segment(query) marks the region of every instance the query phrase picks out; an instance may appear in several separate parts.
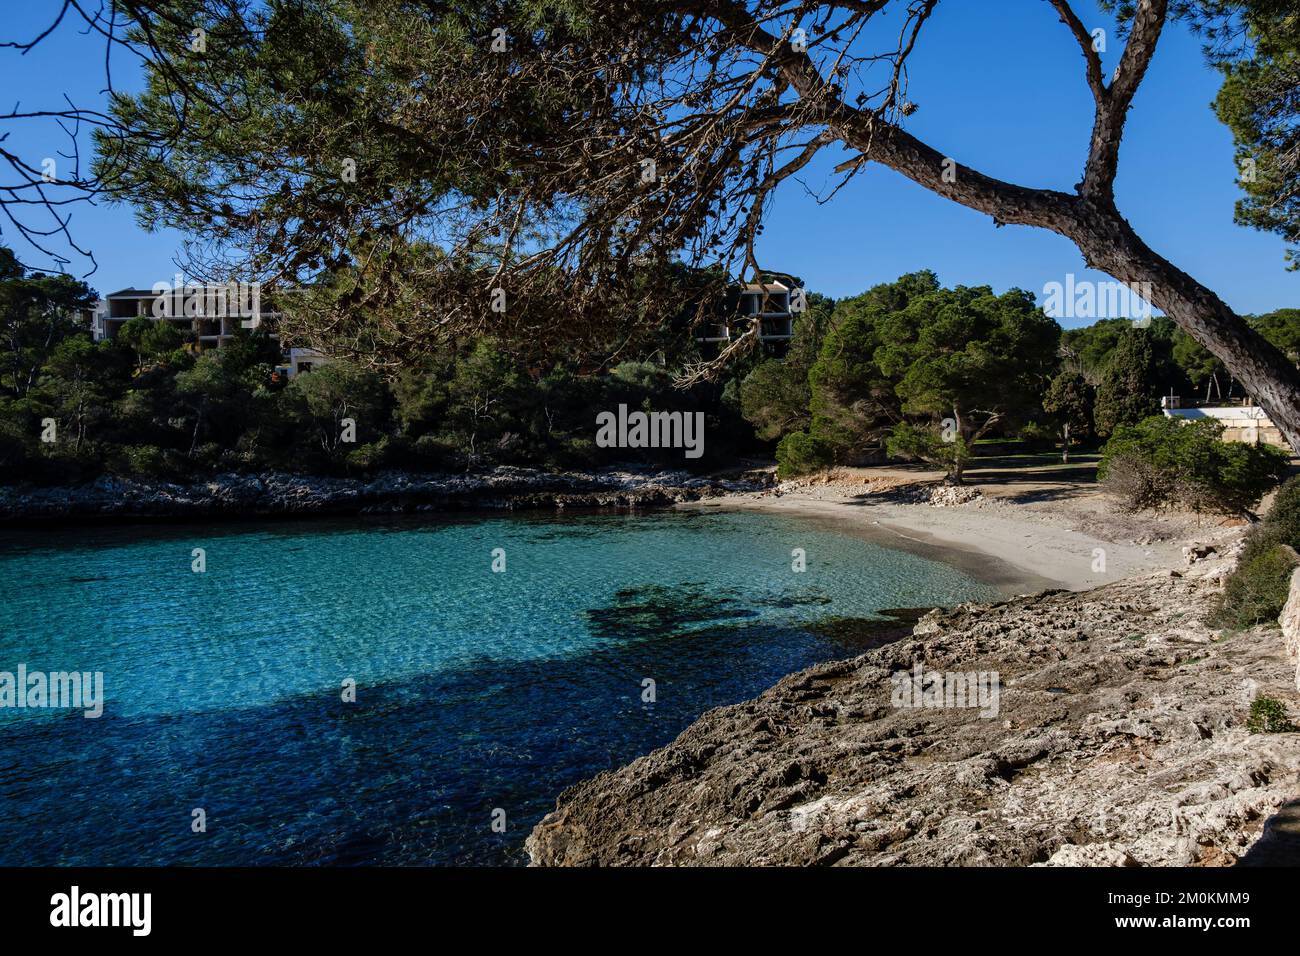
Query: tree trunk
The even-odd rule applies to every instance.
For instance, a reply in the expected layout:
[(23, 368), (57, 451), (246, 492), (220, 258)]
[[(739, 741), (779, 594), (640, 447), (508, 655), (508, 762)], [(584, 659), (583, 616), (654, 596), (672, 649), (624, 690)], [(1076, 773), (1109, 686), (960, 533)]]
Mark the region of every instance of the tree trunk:
[(1063, 425), (1063, 436), (1062, 459), (1062, 464), (1068, 464), (1069, 461), (1070, 427), (1068, 422)]
[(952, 412), (953, 413), (955, 438), (953, 455), (946, 482), (956, 485), (964, 484), (963, 474), (964, 459), (963, 452), (956, 446), (964, 444), (965, 440), (964, 430), (965, 426), (959, 409), (954, 405)]
[(207, 403), (206, 395), (201, 398), (196, 414), (196, 421), (192, 436), (191, 445), (186, 457), (192, 460), (194, 455), (203, 421)]
[[(834, 122), (845, 144), (858, 149), (867, 157), (897, 171), (932, 192), (993, 217), (998, 225), (1012, 223), (1043, 228), (1069, 238), (1080, 249), (1088, 266), (1107, 273), (1142, 294), (1224, 364), (1269, 415), (1295, 453), (1300, 453), (1300, 370), (1235, 313), (1217, 295), (1149, 248), (1121, 215), (1110, 196), (1090, 198), (1081, 194), (1029, 188), (1001, 181), (965, 167), (958, 167), (956, 177), (944, 178), (939, 173), (951, 160), (897, 126), (876, 127), (866, 116), (841, 108)], [(806, 87), (810, 78), (801, 78)]]
[(1231, 370), (1277, 426), (1294, 452), (1300, 452), (1300, 370), (1211, 291), (1149, 248), (1113, 206), (1081, 201), (1079, 214), (1060, 231), (1078, 245), (1089, 266), (1105, 272), (1139, 292), (1149, 292), (1149, 300)]

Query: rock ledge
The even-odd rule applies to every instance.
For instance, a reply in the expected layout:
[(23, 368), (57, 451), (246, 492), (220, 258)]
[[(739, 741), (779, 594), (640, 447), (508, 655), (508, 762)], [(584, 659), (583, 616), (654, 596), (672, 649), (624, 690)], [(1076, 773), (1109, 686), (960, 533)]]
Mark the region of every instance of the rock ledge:
[(552, 472), (503, 466), (482, 474), (416, 474), (389, 471), (368, 479), (314, 477), (272, 472), (254, 475), (220, 474), (209, 480), (186, 484), (105, 477), (86, 485), (46, 488), (0, 485), (0, 522), (11, 523), (57, 520), (142, 519), (158, 517), (187, 517), (334, 514), (411, 513), (465, 509), (656, 507), (728, 493), (758, 491), (770, 483), (770, 476), (761, 473), (732, 479), (696, 476), (684, 471), (635, 471), (609, 470), (591, 473)]
[[(1049, 592), (1000, 604), (930, 612), (909, 638), (850, 660), (828, 663), (787, 677), (757, 699), (707, 712), (668, 746), (568, 790), (529, 836), (527, 847), (534, 865), (1222, 865), (1245, 856), (1271, 814), (1300, 793), (1300, 734), (1250, 735), (1245, 728), (1248, 705), (1258, 692), (1277, 697), (1300, 715), (1291, 664), (1276, 626), (1226, 636), (1205, 626), (1219, 570), (1206, 560), (1183, 574), (1165, 572), (1080, 593)], [(911, 670), (916, 662), (940, 672), (998, 672), (1001, 710), (992, 720), (969, 708), (895, 707), (890, 675)]]

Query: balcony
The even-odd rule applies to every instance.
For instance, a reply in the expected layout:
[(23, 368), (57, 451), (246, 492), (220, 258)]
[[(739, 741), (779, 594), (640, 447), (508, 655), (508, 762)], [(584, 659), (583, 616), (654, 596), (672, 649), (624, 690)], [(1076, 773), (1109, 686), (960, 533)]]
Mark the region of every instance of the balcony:
[(739, 310), (742, 315), (777, 318), (785, 318), (791, 315), (788, 291), (770, 291), (765, 299), (761, 293), (746, 293), (741, 296)]
[(793, 335), (793, 317), (787, 313), (779, 317), (769, 317), (765, 314), (760, 320), (760, 326), (759, 337), (761, 341), (782, 341), (791, 339)]
[(729, 325), (725, 321), (705, 324), (697, 337), (697, 342), (728, 342), (731, 338)]

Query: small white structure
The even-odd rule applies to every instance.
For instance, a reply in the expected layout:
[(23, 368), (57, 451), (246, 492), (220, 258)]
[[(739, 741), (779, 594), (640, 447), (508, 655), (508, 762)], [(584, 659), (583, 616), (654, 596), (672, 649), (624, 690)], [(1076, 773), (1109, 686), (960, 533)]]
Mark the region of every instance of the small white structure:
[(282, 354), (286, 359), (285, 369), (289, 377), (305, 372), (309, 372), (328, 363), (329, 357), (325, 353), (309, 348), (295, 348), (282, 349)]
[(706, 326), (697, 338), (699, 342), (727, 342), (731, 340), (734, 332), (738, 335), (741, 326), (755, 321), (759, 322), (759, 340), (764, 341), (789, 341), (793, 336), (794, 314), (791, 301), (792, 289), (780, 280), (771, 282), (745, 284), (739, 288), (738, 314), (734, 318), (721, 320)]
[(1234, 406), (1211, 406), (1195, 408), (1180, 408), (1175, 397), (1172, 402), (1162, 399), (1164, 416), (1190, 420), (1210, 418), (1221, 422), (1224, 427), (1222, 436), (1224, 441), (1237, 441), (1255, 444), (1264, 443), (1290, 450), (1279, 430), (1261, 407), (1252, 405)]

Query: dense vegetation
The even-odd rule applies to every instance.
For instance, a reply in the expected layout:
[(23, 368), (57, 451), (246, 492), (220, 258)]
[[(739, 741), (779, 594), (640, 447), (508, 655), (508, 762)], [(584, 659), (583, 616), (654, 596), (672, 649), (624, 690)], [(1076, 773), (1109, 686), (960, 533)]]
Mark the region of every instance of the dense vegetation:
[[(1138, 237), (1114, 195), (1124, 129), (1165, 30), (1182, 23), (1204, 32), (1205, 52), (1225, 75), (1216, 110), (1233, 134), (1243, 195), (1237, 219), (1295, 242), (1297, 220), (1296, 52), (1300, 45), (1293, 0), (1105, 0), (1100, 34), (1060, 0), (1058, 41), (1079, 43), (1076, 81), (1095, 109), (1073, 111), (1082, 177), (1067, 189), (1009, 183), (958, 162), (937, 147), (963, 135), (935, 127), (931, 144), (907, 118), (920, 106), (906, 95), (912, 54), (948, 22), (932, 0), (880, 0), (793, 4), (780, 0), (629, 0), (463, 0), (454, 4), (369, 0), (233, 3), (228, 0), (137, 0), (121, 5), (127, 26), (113, 35), (142, 63), (143, 83), (114, 90), (105, 110), (86, 118), (95, 129), (94, 181), (109, 199), (130, 204), (146, 228), (176, 227), (194, 240), (193, 263), (314, 293), (286, 315), (299, 341), (378, 361), (402, 361), (488, 334), (509, 347), (599, 360), (632, 329), (666, 323), (659, 286), (645, 275), (678, 257), (693, 267), (754, 281), (765, 268), (759, 246), (773, 198), (816, 160), (839, 163), (817, 200), (827, 203), (874, 163), (1002, 225), (1047, 229), (1072, 242), (1088, 265), (1135, 289), (1225, 359), (1293, 445), (1300, 448), (1300, 368), (1217, 296)], [(975, 328), (951, 367), (922, 370), (881, 400), (908, 418), (889, 427), (896, 451), (944, 460), (959, 475), (968, 442), (987, 422), (968, 423), (958, 406), (942, 447), (910, 420), (949, 400), (966, 367), (998, 355), (997, 333)], [(791, 460), (840, 454), (838, 433), (827, 450), (815, 422), (790, 444)], [(1098, 388), (1102, 432), (1122, 423), (1109, 406), (1133, 394), (1118, 375)], [(1089, 31), (1123, 43), (1106, 60)], [(1007, 17), (1045, 24), (1041, 12), (1027, 7)], [(1142, 375), (1143, 343), (1133, 339), (1133, 375)]]
[[(1031, 295), (1016, 289), (996, 297), (988, 287), (942, 289), (934, 273), (922, 271), (838, 304), (834, 324), (810, 372), (813, 412), (807, 440), (820, 462), (855, 460), (884, 448), (889, 454), (944, 464), (958, 481), (972, 444), (995, 429), (1005, 432), (1017, 422), (1020, 413), (1036, 404), (1055, 359), (1060, 328), (1037, 308)], [(777, 451), (783, 470), (800, 470), (787, 442)]]
[[(784, 476), (800, 474), (833, 464), (868, 464), (891, 456), (940, 463), (958, 481), (976, 442), (994, 437), (1058, 443), (1066, 460), (1072, 446), (1093, 444), (1160, 412), (1161, 395), (1240, 402), (1246, 396), (1221, 364), (1164, 316), (1139, 325), (1127, 319), (1105, 319), (1083, 328), (1063, 330), (1034, 307), (1032, 297), (1016, 289), (997, 296), (987, 287), (943, 289), (932, 272), (920, 272), (832, 304), (822, 301), (803, 318), (788, 356), (761, 364), (740, 383), (741, 406), (761, 438), (777, 441), (776, 456)], [(1300, 310), (1287, 309), (1250, 319), (1252, 325), (1281, 349), (1300, 359)]]
[[(932, 271), (914, 273), (838, 302), (810, 293), (788, 348), (766, 347), (729, 363), (724, 377), (681, 388), (681, 373), (703, 358), (683, 315), (670, 331), (629, 341), (618, 364), (598, 369), (573, 360), (537, 363), (482, 338), (378, 372), (340, 359), (286, 381), (276, 374), (279, 346), (260, 331), (241, 335), (221, 349), (198, 353), (180, 330), (145, 319), (131, 320), (112, 341), (95, 343), (73, 315), (96, 300), (92, 290), (65, 277), (28, 274), (0, 250), (0, 476), (63, 483), (108, 474), (185, 478), (225, 471), (280, 469), (319, 474), (366, 473), (379, 469), (444, 470), (511, 464), (582, 468), (630, 462), (716, 467), (746, 455), (775, 455), (785, 476), (833, 464), (862, 464), (894, 457), (940, 464), (957, 480), (979, 441), (1016, 439), (1063, 450), (1111, 438), (1102, 472), (1135, 508), (1175, 501), (1204, 511), (1247, 508), (1279, 473), (1279, 456), (1265, 449), (1219, 441), (1212, 424), (1185, 428), (1152, 416), (1163, 393), (1243, 397), (1230, 376), (1166, 318), (1138, 327), (1126, 320), (1104, 320), (1086, 328), (1063, 330), (1020, 289), (997, 295), (988, 287), (943, 288)], [(705, 456), (691, 463), (673, 449), (601, 449), (595, 445), (595, 412), (619, 407), (705, 413)], [(1283, 350), (1300, 350), (1300, 310), (1281, 310), (1251, 322)]]
[(1245, 512), (1285, 475), (1289, 457), (1280, 449), (1268, 445), (1221, 441), (1222, 424), (1210, 418), (1184, 422), (1163, 416), (1152, 416), (1132, 425), (1118, 425), (1105, 447), (1098, 471), (1100, 480), (1132, 511), (1178, 506), (1194, 512), (1235, 513)]
[[(532, 367), (485, 339), (412, 362), (395, 373), (381, 374), (339, 359), (287, 380), (275, 372), (281, 358), (279, 345), (263, 331), (243, 332), (219, 349), (197, 352), (177, 328), (145, 318), (132, 319), (112, 340), (94, 342), (74, 311), (96, 301), (92, 291), (63, 277), (28, 276), (7, 256), (8, 270), (0, 280), (0, 480), (63, 483), (110, 474), (179, 479), (226, 471), (277, 469), (319, 474), (361, 474), (384, 468), (431, 470), (480, 468), (502, 463), (581, 468), (631, 462), (712, 468), (746, 452), (763, 454), (741, 414), (734, 382), (700, 383), (688, 389), (676, 388), (675, 375), (691, 354), (688, 346), (672, 356), (654, 340), (642, 341), (641, 357), (599, 371), (568, 362)], [(707, 438), (702, 459), (685, 459), (680, 449), (597, 448), (594, 415), (622, 404), (630, 410), (704, 412)], [(753, 361), (737, 365), (736, 374), (746, 373)]]

